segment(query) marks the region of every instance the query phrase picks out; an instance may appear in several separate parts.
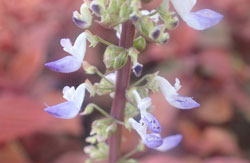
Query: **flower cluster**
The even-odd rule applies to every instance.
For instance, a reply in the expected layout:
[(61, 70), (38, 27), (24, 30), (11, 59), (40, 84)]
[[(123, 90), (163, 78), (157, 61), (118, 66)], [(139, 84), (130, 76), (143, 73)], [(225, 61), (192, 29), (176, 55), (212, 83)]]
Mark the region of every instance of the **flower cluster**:
[[(101, 160), (106, 158), (108, 149), (107, 140), (112, 133), (115, 132), (118, 126), (122, 125), (129, 129), (133, 128), (141, 138), (143, 144), (150, 148), (160, 151), (166, 151), (178, 145), (183, 137), (179, 134), (165, 137), (162, 137), (161, 132), (162, 128), (156, 117), (150, 113), (151, 103), (150, 93), (157, 91), (161, 92), (169, 104), (174, 107), (180, 109), (189, 109), (196, 108), (200, 106), (193, 98), (181, 95), (178, 92), (181, 87), (180, 80), (176, 78), (175, 84), (171, 85), (169, 81), (155, 73), (146, 75), (128, 87), (126, 94), (127, 101), (124, 110), (124, 121), (120, 121), (114, 118), (108, 113), (100, 107), (93, 103), (87, 105), (87, 107), (81, 113), (81, 109), (85, 96), (86, 89), (92, 97), (98, 95), (109, 95), (112, 99), (114, 96), (115, 88), (120, 86), (117, 82), (117, 71), (124, 67), (128, 61), (132, 62), (131, 70), (136, 77), (140, 77), (144, 66), (138, 62), (138, 57), (146, 47), (148, 42), (161, 43), (166, 43), (170, 38), (168, 31), (175, 28), (179, 21), (177, 13), (186, 24), (196, 30), (203, 30), (213, 26), (219, 23), (223, 17), (221, 14), (209, 9), (204, 9), (193, 12), (192, 9), (197, 1), (195, 0), (163, 0), (162, 4), (157, 8), (150, 11), (141, 9), (141, 0), (86, 0), (81, 6), (79, 12), (74, 10), (72, 18), (75, 25), (84, 30), (76, 39), (73, 45), (68, 37), (60, 40), (60, 44), (65, 52), (69, 53), (70, 55), (54, 61), (45, 64), (46, 67), (54, 71), (64, 73), (69, 73), (77, 71), (82, 67), (87, 74), (97, 75), (101, 78), (99, 82), (93, 84), (88, 80), (76, 87), (65, 86), (63, 89), (63, 98), (67, 101), (53, 106), (46, 106), (45, 111), (57, 118), (68, 119), (74, 118), (79, 115), (87, 115), (92, 113), (94, 108), (106, 117), (93, 122), (90, 136), (85, 140), (91, 144), (85, 148), (85, 152), (90, 155), (91, 160)], [(91, 33), (87, 28), (90, 28), (93, 22), (97, 22), (103, 26), (116, 30), (117, 39), (121, 39), (122, 24), (128, 21), (132, 22), (136, 30), (136, 36), (133, 41), (133, 46), (128, 48), (121, 47), (115, 44), (111, 43), (100, 37)], [(107, 46), (103, 55), (103, 61), (106, 68), (105, 72), (101, 72), (94, 66), (87, 63), (84, 59), (87, 47), (87, 40), (90, 44), (89, 47), (95, 47), (99, 42)], [(176, 12), (170, 11), (170, 3), (173, 6)], [(143, 149), (138, 145), (138, 151)], [(99, 21), (93, 21), (94, 18)], [(123, 161), (128, 158), (122, 158)]]
[[(150, 148), (157, 149), (155, 150), (161, 151), (165, 151), (170, 149), (178, 145), (182, 138), (182, 136), (180, 135), (175, 135), (163, 138), (161, 138), (161, 126), (159, 122), (147, 109), (149, 109), (151, 105), (151, 99), (152, 98), (148, 97), (141, 99), (141, 98), (139, 94), (136, 90), (132, 90), (135, 97), (137, 105), (137, 107), (139, 110), (140, 115), (140, 119), (138, 120), (133, 119), (135, 118), (131, 118), (130, 117), (129, 122), (136, 131), (140, 136), (144, 144)], [(154, 80), (158, 83), (155, 84), (158, 85), (160, 90), (164, 96), (167, 101), (173, 106), (178, 108), (179, 109), (190, 109), (195, 108), (200, 106), (199, 104), (190, 97), (182, 96), (177, 93), (177, 92), (181, 87), (179, 79), (176, 79), (176, 82), (174, 86), (173, 86), (164, 78), (160, 76), (156, 76)]]

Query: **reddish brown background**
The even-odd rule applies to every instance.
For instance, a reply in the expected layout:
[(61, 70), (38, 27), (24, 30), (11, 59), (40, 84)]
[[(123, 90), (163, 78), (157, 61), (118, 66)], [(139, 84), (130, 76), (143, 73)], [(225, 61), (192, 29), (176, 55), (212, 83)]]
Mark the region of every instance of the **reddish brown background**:
[[(246, 163), (250, 161), (250, 78), (250, 0), (199, 0), (195, 9), (210, 8), (221, 12), (226, 17), (220, 24), (206, 31), (200, 32), (191, 29), (181, 22), (178, 28), (170, 32), (171, 38), (168, 44), (162, 45), (150, 44), (139, 60), (145, 65), (144, 74), (160, 70), (161, 74), (167, 78), (173, 83), (175, 77), (181, 78), (183, 87), (180, 93), (192, 96), (201, 103), (201, 107), (193, 110), (183, 111), (170, 107), (160, 94), (152, 95), (154, 106), (154, 113), (162, 123), (164, 135), (179, 133), (184, 134), (184, 139), (180, 146), (171, 151), (163, 153), (148, 150), (136, 156), (144, 163), (151, 163), (155, 162), (162, 163)], [(81, 31), (71, 23), (71, 12), (79, 8), (82, 0), (21, 0), (0, 0), (0, 163), (75, 163), (82, 162), (86, 157), (82, 150), (84, 144), (84, 138), (88, 135), (91, 122), (100, 116), (96, 114), (86, 117), (81, 117), (71, 120), (62, 120), (56, 119), (43, 112), (46, 103), (52, 105), (63, 101), (60, 90), (66, 85), (77, 85), (88, 78), (92, 81), (98, 81), (97, 77), (86, 75), (81, 71), (70, 74), (54, 73), (44, 68), (43, 63), (58, 59), (67, 54), (61, 50), (59, 43), (60, 38), (67, 37), (74, 39)], [(86, 60), (103, 70), (104, 66), (101, 61), (104, 46), (99, 45), (94, 49), (87, 49)], [(114, 31), (105, 29), (95, 24), (91, 30), (113, 42), (117, 42)], [(134, 134), (124, 132), (123, 152), (128, 151), (136, 141)], [(99, 97), (94, 99), (88, 97), (84, 105), (93, 100), (109, 111), (110, 97)], [(153, 0), (146, 8), (151, 8), (158, 5), (158, 1)]]

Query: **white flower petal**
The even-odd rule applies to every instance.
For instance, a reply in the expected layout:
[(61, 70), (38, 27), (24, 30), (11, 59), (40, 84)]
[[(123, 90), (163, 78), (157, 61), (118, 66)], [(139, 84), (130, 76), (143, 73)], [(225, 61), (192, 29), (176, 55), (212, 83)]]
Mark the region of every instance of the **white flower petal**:
[(170, 97), (174, 95), (178, 95), (177, 91), (176, 91), (175, 87), (172, 86), (169, 82), (169, 81), (162, 77), (158, 76), (154, 79), (156, 79), (156, 81), (158, 81), (159, 86), (162, 93), (165, 97), (166, 98)]
[(71, 52), (72, 54), (73, 47), (71, 42), (70, 39), (66, 38), (64, 38), (60, 40), (60, 44), (63, 48), (63, 50), (72, 55)]
[(177, 12), (182, 18), (186, 15), (190, 13), (195, 4), (196, 4), (197, 0), (171, 0), (172, 3), (174, 7)]
[(65, 86), (63, 89), (63, 98), (69, 101), (73, 101), (74, 96), (75, 92), (75, 88), (73, 87)]
[(81, 107), (85, 96), (86, 84), (84, 83), (80, 85), (76, 88), (74, 96), (73, 101), (76, 105), (76, 107), (77, 105), (80, 109)]
[(129, 121), (129, 123), (132, 127), (140, 136), (143, 141), (146, 136), (147, 127), (144, 123), (140, 123), (133, 119), (134, 118), (129, 118), (128, 123)]
[(73, 53), (72, 55), (76, 56), (80, 60), (82, 61), (85, 55), (86, 49), (86, 35), (84, 32), (82, 33), (76, 38), (73, 48)]

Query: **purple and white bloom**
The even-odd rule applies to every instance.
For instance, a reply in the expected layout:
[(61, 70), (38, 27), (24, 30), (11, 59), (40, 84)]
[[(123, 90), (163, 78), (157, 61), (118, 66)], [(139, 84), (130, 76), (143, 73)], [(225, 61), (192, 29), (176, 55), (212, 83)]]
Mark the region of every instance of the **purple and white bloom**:
[(80, 85), (75, 89), (74, 87), (65, 86), (63, 89), (63, 98), (67, 100), (68, 101), (52, 106), (48, 106), (46, 109), (45, 107), (45, 111), (57, 118), (68, 119), (69, 119), (73, 118), (77, 116), (81, 109), (82, 104), (85, 96), (86, 84), (84, 83)]
[(179, 79), (176, 79), (175, 85), (173, 87), (169, 82), (169, 81), (162, 77), (158, 76), (154, 78), (158, 82), (161, 93), (162, 93), (167, 101), (173, 106), (180, 109), (190, 109), (195, 108), (200, 106), (200, 104), (198, 103), (190, 97), (184, 96), (178, 94), (178, 91), (181, 87)]
[(223, 15), (219, 13), (209, 9), (204, 9), (194, 12), (191, 11), (195, 4), (196, 4), (197, 0), (169, 0), (172, 2), (173, 6), (182, 19), (191, 27), (197, 30), (204, 30), (213, 26), (217, 24), (222, 20), (223, 16)]
[(85, 57), (86, 47), (86, 35), (84, 32), (80, 34), (75, 41), (74, 45), (73, 46), (70, 40), (71, 39), (65, 38), (60, 40), (60, 43), (63, 48), (64, 51), (70, 54), (70, 56), (67, 56), (56, 61), (50, 62), (45, 64), (45, 66), (54, 71), (65, 73), (70, 73), (79, 70), (83, 61), (84, 55)]
[(143, 67), (143, 65), (137, 62), (138, 63), (136, 63), (132, 66), (132, 70), (134, 74), (136, 77), (140, 77), (142, 73)]
[(147, 133), (147, 125), (142, 121), (138, 122), (132, 118), (131, 119), (130, 117), (129, 122), (132, 127), (138, 134), (141, 138), (143, 143), (149, 148), (155, 149), (155, 150), (159, 151), (164, 152), (171, 149), (175, 147), (179, 144), (182, 139), (182, 136), (178, 134), (176, 135), (169, 136), (164, 138), (161, 137), (159, 133)]
[(146, 125), (148, 130), (155, 133), (160, 133), (161, 131), (161, 126), (158, 120), (150, 113), (146, 110), (152, 105), (151, 99), (152, 98), (148, 97), (141, 99), (141, 98), (139, 94), (136, 90), (133, 90), (133, 93), (135, 97), (137, 104), (137, 106), (140, 112), (141, 118), (140, 122), (141, 121), (144, 122)]

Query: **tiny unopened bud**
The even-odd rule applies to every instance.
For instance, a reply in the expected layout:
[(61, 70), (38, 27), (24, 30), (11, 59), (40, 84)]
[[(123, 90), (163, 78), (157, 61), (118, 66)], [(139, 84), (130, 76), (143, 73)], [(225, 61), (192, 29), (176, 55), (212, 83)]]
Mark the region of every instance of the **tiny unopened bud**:
[(163, 33), (161, 38), (159, 40), (160, 43), (167, 43), (168, 42), (170, 37), (168, 33)]
[(128, 56), (125, 49), (117, 46), (111, 45), (107, 47), (104, 53), (104, 62), (107, 68), (115, 69), (119, 69), (120, 68), (124, 65), (125, 65), (128, 59)]
[(86, 21), (84, 21), (82, 17), (79, 13), (78, 11), (74, 11), (73, 13), (72, 20), (76, 26), (78, 26), (80, 28), (85, 28), (87, 24)]
[(133, 45), (137, 50), (142, 51), (146, 48), (146, 40), (141, 36), (137, 37), (133, 42)]
[(179, 23), (179, 19), (178, 16), (174, 16), (172, 19), (171, 23), (170, 24), (172, 29), (176, 28), (177, 27)]
[(91, 26), (92, 22), (92, 16), (90, 12), (87, 4), (82, 4), (80, 10), (80, 14), (78, 11), (74, 11), (73, 13), (72, 20), (77, 27), (78, 25), (78, 27), (83, 29), (88, 28)]
[(143, 65), (138, 63), (134, 66), (133, 67), (133, 72), (136, 77), (140, 77), (143, 69)]
[(157, 39), (159, 38), (160, 34), (160, 30), (158, 29), (156, 29), (152, 32), (151, 37), (156, 40)]
[(84, 70), (87, 74), (95, 74), (96, 72), (96, 67), (92, 65), (85, 61), (84, 60), (82, 66)]
[(135, 14), (133, 14), (130, 16), (130, 20), (133, 22), (137, 22), (139, 18), (139, 16)]
[(88, 104), (85, 108), (83, 112), (79, 114), (82, 115), (87, 115), (91, 114), (94, 110), (94, 108), (92, 104)]
[(92, 2), (90, 7), (93, 12), (98, 16), (102, 15), (101, 14), (101, 9), (100, 5), (93, 3)]

